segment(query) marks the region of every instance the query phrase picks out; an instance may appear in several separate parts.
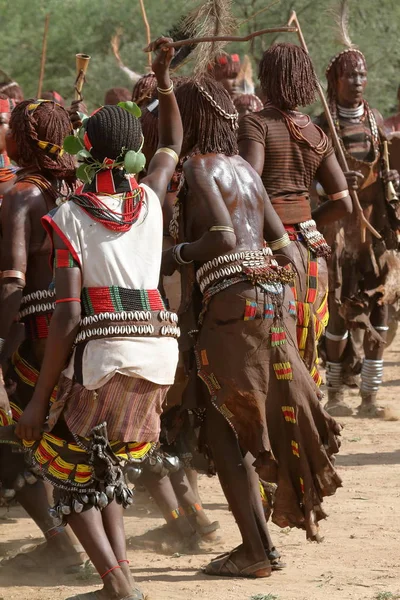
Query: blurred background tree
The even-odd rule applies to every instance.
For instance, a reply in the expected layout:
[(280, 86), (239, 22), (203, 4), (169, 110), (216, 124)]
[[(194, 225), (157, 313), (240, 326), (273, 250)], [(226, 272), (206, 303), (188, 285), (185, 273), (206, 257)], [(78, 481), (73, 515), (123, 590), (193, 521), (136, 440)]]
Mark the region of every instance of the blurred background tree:
[[(147, 61), (142, 49), (147, 42), (138, 0), (37, 0), (33, 3), (28, 0), (0, 0), (0, 67), (21, 84), (26, 97), (35, 97), (39, 73), (41, 48), (45, 15), (50, 12), (50, 23), (47, 52), (47, 60), (43, 90), (55, 89), (68, 100), (72, 99), (75, 76), (75, 53), (82, 52), (92, 56), (84, 92), (88, 107), (92, 109), (103, 102), (105, 90), (114, 86), (132, 87), (129, 79), (118, 67), (109, 42), (119, 27), (123, 29), (120, 51), (123, 62), (136, 72), (145, 72)], [(400, 2), (396, 0), (350, 0), (350, 29), (353, 40), (366, 55), (369, 69), (368, 101), (386, 116), (395, 111), (397, 88), (400, 82), (400, 49), (398, 27), (400, 20)], [(296, 9), (317, 71), (323, 83), (325, 68), (331, 56), (341, 48), (336, 44), (332, 9), (337, 6), (337, 0), (279, 0), (234, 0), (233, 7), (241, 27), (239, 31), (242, 36), (254, 30), (285, 24), (292, 7)], [(145, 0), (153, 39), (166, 32), (197, 2), (180, 0)], [(227, 48), (242, 55), (249, 54), (255, 66), (267, 46), (275, 41), (298, 41), (293, 33), (255, 39), (252, 43)], [(309, 109), (313, 115), (321, 111), (317, 104)], [(268, 4), (273, 4), (266, 12), (260, 12)]]

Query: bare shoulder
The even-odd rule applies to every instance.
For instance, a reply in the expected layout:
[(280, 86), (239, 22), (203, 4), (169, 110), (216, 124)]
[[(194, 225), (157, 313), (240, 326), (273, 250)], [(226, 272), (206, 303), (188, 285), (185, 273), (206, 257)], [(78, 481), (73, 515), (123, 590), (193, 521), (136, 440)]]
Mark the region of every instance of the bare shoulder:
[(17, 182), (12, 187), (3, 197), (2, 209), (10, 215), (18, 213), (19, 215), (24, 214), (29, 214), (30, 211), (35, 210), (38, 205), (41, 204), (43, 196), (41, 191), (35, 186), (31, 184), (23, 182)]
[(185, 175), (189, 175), (192, 173), (199, 173), (208, 171), (224, 163), (226, 156), (219, 154), (199, 154), (193, 156), (187, 160), (184, 164), (184, 169)]

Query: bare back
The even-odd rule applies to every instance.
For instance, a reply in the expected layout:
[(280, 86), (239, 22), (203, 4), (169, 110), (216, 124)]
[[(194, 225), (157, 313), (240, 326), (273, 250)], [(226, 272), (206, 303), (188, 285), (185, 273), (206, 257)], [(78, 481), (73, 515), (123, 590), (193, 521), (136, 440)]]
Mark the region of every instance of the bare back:
[(228, 157), (221, 154), (196, 155), (185, 163), (184, 171), (188, 190), (185, 202), (185, 216), (186, 230), (185, 234), (188, 241), (193, 241), (198, 239), (214, 225), (224, 225), (233, 227), (237, 241), (236, 250), (248, 249), (253, 250), (263, 247), (264, 215), (265, 205), (267, 198), (261, 179), (250, 165), (239, 156)]

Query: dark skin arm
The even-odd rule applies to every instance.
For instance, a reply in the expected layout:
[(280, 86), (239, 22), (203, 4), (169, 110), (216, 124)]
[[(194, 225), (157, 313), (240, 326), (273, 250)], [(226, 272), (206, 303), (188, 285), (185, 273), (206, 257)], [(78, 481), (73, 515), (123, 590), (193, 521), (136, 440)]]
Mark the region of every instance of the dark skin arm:
[[(4, 196), (1, 212), (1, 227), (2, 231), (1, 248), (1, 271), (10, 270), (17, 270), (26, 274), (31, 230), (29, 211), (30, 188), (23, 184), (19, 184)], [(10, 333), (11, 327), (19, 312), (25, 281), (18, 278), (3, 278), (0, 282), (0, 338), (7, 339)], [(9, 413), (9, 402), (4, 386), (2, 370), (0, 365), (0, 406)], [(1, 363), (5, 360), (7, 356), (1, 356)]]
[(265, 150), (264, 145), (258, 142), (251, 140), (242, 140), (239, 144), (239, 153), (241, 157), (249, 163), (260, 176), (261, 176), (264, 167), (265, 157)]
[[(183, 136), (182, 122), (179, 110), (174, 93), (166, 94), (158, 93), (159, 103), (158, 121), (159, 143), (158, 148), (170, 148), (179, 156), (180, 154)], [(176, 167), (175, 159), (167, 153), (162, 152), (153, 157), (148, 167), (147, 175), (141, 182), (150, 187), (163, 203), (168, 184), (172, 177)], [(169, 69), (170, 64), (174, 54), (174, 49), (162, 48), (162, 45), (172, 40), (162, 37), (148, 47), (153, 51), (160, 49), (153, 63), (152, 67), (157, 79), (157, 86), (162, 89), (168, 89), (171, 84)]]
[[(47, 414), (49, 402), (52, 392), (60, 377), (72, 349), (79, 327), (81, 316), (81, 302), (67, 302), (57, 304), (52, 317), (43, 361), (40, 373), (33, 396), (20, 419), (15, 432), (21, 439), (30, 440), (39, 440)], [(80, 268), (57, 268), (55, 273), (56, 293), (57, 300), (65, 298), (80, 298), (82, 282)], [(53, 234), (55, 248), (66, 249), (65, 245), (57, 235)]]
[[(342, 170), (334, 154), (332, 154), (323, 161), (316, 174), (316, 178), (324, 189), (328, 196), (347, 189), (347, 182)], [(350, 195), (347, 195), (345, 198), (333, 201), (327, 201), (312, 212), (312, 216), (319, 228), (341, 219), (352, 212), (353, 207)]]

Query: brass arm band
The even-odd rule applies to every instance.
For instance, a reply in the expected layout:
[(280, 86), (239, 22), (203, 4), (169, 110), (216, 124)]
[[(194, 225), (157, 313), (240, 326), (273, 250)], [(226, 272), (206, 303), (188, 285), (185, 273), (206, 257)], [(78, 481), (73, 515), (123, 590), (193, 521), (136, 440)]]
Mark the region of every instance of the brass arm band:
[(349, 190), (347, 189), (340, 192), (334, 194), (328, 195), (329, 200), (334, 201), (342, 199), (348, 196), (349, 194)]
[(233, 228), (229, 226), (215, 225), (217, 226), (212, 226), (209, 230), (210, 232), (219, 231), (224, 231), (232, 233), (235, 233), (234, 228)]
[(25, 282), (26, 281), (25, 274), (22, 272), (18, 270), (6, 270), (1, 273), (1, 277), (2, 279), (9, 278), (16, 278), (20, 279)]
[(160, 153), (165, 153), (169, 155), (174, 159), (175, 163), (175, 165), (177, 165), (179, 161), (179, 157), (176, 152), (172, 149), (168, 147), (161, 147), (155, 152), (155, 156), (156, 155)]
[(268, 244), (272, 251), (276, 251), (286, 247), (290, 245), (291, 241), (289, 237), (287, 232), (285, 232), (285, 234), (280, 238), (276, 240), (268, 242)]

